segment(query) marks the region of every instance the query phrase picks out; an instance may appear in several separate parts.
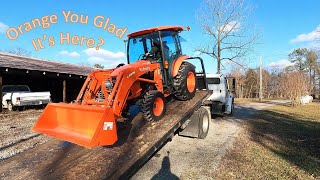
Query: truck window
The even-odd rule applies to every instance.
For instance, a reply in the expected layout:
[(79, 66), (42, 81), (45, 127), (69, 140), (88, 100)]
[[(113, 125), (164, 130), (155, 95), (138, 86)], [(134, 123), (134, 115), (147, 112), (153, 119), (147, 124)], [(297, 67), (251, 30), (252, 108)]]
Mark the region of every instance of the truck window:
[(7, 86), (3, 86), (2, 89), (3, 92), (29, 92), (30, 90), (28, 86), (20, 85), (16, 86), (12, 86), (11, 85)]
[(207, 83), (210, 84), (220, 84), (220, 78), (207, 78)]

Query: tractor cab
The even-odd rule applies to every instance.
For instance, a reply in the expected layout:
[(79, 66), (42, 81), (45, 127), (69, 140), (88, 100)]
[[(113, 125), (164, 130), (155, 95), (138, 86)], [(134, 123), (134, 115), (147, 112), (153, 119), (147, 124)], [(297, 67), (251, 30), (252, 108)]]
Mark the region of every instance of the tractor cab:
[(172, 80), (172, 69), (174, 61), (179, 57), (182, 56), (182, 52), (178, 33), (184, 29), (179, 26), (162, 26), (160, 27), (152, 28), (132, 33), (128, 35), (127, 58), (129, 65), (139, 60), (149, 60), (153, 63), (160, 63), (161, 65), (162, 72)]

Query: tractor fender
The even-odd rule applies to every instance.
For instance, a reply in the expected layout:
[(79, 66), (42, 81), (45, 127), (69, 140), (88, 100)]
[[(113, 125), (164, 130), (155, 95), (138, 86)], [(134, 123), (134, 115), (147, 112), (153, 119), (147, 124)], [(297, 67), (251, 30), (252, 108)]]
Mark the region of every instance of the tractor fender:
[(178, 73), (180, 67), (183, 61), (189, 58), (189, 56), (185, 55), (183, 55), (174, 60), (173, 64), (172, 65), (172, 77), (175, 77)]

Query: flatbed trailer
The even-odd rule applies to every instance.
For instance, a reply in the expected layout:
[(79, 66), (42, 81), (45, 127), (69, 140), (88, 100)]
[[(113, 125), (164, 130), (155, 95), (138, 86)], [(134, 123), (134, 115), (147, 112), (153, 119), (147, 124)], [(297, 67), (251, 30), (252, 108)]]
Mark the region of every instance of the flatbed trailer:
[(103, 147), (98, 147), (91, 149), (87, 149), (77, 145), (53, 139), (49, 141), (10, 158), (0, 162), (0, 179), (128, 179), (169, 139), (183, 126), (185, 127), (192, 116), (203, 104), (206, 99), (210, 96), (211, 92), (203, 90), (198, 90), (194, 98), (187, 101), (177, 101), (173, 100), (168, 103), (166, 115), (158, 122), (154, 123), (145, 123), (141, 112), (130, 121), (121, 123), (118, 134), (119, 139), (115, 145)]

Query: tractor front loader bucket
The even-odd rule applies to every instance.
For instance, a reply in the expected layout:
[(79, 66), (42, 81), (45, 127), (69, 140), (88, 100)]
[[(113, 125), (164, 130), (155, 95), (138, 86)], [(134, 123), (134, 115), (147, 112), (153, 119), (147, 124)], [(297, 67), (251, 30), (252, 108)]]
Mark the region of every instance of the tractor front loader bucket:
[(100, 106), (80, 105), (76, 104), (56, 103), (49, 103), (42, 114), (37, 121), (33, 128), (33, 131), (39, 132), (62, 140), (71, 142), (85, 147), (90, 148), (97, 146), (112, 145), (117, 141), (117, 135), (116, 124), (113, 112), (111, 108), (104, 107)]

